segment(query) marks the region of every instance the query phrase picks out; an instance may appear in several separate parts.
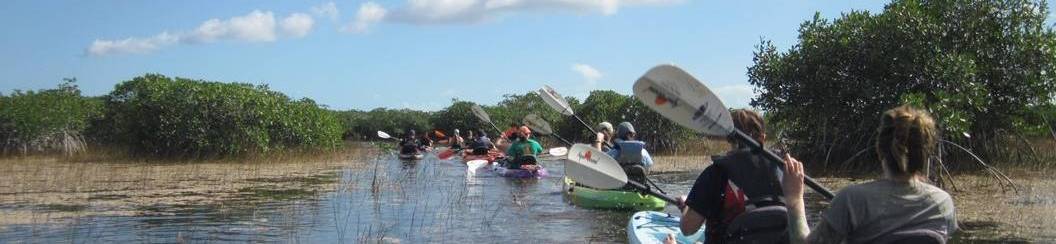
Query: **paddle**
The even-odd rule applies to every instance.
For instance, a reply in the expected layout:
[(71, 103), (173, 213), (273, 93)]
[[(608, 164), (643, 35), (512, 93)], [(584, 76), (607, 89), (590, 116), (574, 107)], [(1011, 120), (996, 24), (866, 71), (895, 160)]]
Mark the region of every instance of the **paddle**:
[(479, 119), (491, 125), (500, 135), (504, 132), (498, 128), (491, 120), (489, 115), (479, 106), (475, 104), (471, 107), (471, 112)]
[[(547, 104), (553, 109), (564, 115), (568, 116), (572, 116), (584, 126), (593, 133), (597, 135), (597, 131), (593, 127), (589, 125), (577, 115), (574, 112), (565, 99), (552, 88), (545, 84), (538, 92), (546, 104)], [(609, 142), (605, 142), (606, 146), (611, 148), (612, 146)]]
[(383, 139), (398, 140), (398, 139), (391, 137), (388, 133), (381, 131), (377, 131), (377, 135), (378, 137)]
[[(742, 142), (778, 165), (784, 171), (784, 159), (770, 151), (764, 149), (762, 145), (746, 134), (734, 127), (728, 108), (724, 106), (717, 96), (698, 80), (680, 68), (670, 65), (660, 65), (651, 69), (636, 82), (633, 87), (633, 92), (637, 98), (650, 108), (671, 120), (683, 126), (704, 134), (714, 136), (724, 136)], [(819, 184), (813, 178), (807, 177), (803, 180), (811, 188), (828, 199), (835, 197), (832, 192)]]
[(595, 188), (604, 190), (615, 189), (619, 189), (625, 186), (630, 186), (644, 193), (658, 197), (672, 204), (678, 204), (675, 199), (654, 189), (647, 187), (641, 183), (629, 180), (626, 174), (617, 162), (617, 161), (602, 151), (590, 145), (584, 144), (574, 144), (569, 151), (567, 158), (570, 163), (566, 163), (565, 168), (565, 174), (580, 184)]
[(544, 135), (548, 135), (553, 137), (559, 140), (569, 146), (573, 145), (568, 141), (554, 133), (549, 123), (537, 115), (533, 113), (528, 115), (523, 119), (523, 123), (535, 132)]

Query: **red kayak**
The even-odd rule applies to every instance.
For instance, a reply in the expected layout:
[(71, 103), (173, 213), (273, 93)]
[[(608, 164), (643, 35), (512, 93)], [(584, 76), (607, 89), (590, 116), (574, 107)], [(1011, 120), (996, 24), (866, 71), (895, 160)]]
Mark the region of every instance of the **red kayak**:
[(474, 160), (485, 160), (488, 162), (493, 162), (506, 156), (502, 153), (497, 151), (489, 151), (489, 153), (485, 155), (473, 155), (471, 151), (465, 150), (467, 151), (463, 151), (463, 163), (468, 162)]

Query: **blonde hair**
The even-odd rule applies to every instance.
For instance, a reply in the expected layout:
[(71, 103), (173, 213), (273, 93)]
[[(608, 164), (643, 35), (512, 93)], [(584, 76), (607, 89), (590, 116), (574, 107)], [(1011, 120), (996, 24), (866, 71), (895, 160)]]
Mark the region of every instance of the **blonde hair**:
[(928, 160), (934, 149), (937, 141), (936, 125), (931, 115), (924, 111), (904, 105), (887, 111), (882, 115), (880, 125), (877, 131), (876, 149), (881, 161), (892, 176), (910, 176), (926, 174), (928, 169)]

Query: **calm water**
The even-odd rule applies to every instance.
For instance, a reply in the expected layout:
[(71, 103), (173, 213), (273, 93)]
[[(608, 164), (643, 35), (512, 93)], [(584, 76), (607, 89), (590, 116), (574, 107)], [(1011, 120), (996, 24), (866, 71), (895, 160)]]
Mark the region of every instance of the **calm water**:
[[(562, 193), (562, 161), (543, 161), (552, 175), (542, 179), (515, 180), (489, 174), (468, 175), (461, 161), (441, 161), (431, 155), (420, 161), (399, 161), (391, 154), (372, 155), (329, 164), (265, 164), (261, 166), (242, 164), (165, 165), (69, 163), (29, 164), (24, 167), (0, 167), (8, 175), (23, 177), (15, 180), (0, 181), (0, 243), (113, 242), (345, 242), (422, 243), (427, 242), (545, 243), (626, 242), (625, 225), (632, 212), (584, 209), (568, 204)], [(685, 194), (696, 176), (696, 172), (653, 175), (659, 186), (673, 195)], [(150, 187), (140, 187), (161, 176), (173, 178)], [(814, 204), (823, 202), (814, 194), (808, 194), (808, 202)], [(39, 187), (26, 182), (41, 178)], [(115, 179), (130, 174), (143, 174), (127, 179)], [(46, 177), (43, 172), (66, 172)], [(132, 182), (119, 187), (111, 182)], [(809, 209), (821, 209), (824, 205), (811, 205)], [(198, 172), (170, 176), (177, 172)], [(675, 209), (669, 205), (666, 211), (674, 213)]]
[[(147, 206), (157, 211), (131, 216), (94, 215), (70, 217), (56, 223), (10, 224), (0, 229), (0, 243), (21, 242), (167, 242), (238, 241), (327, 242), (378, 242), (405, 243), (478, 241), (482, 242), (543, 243), (626, 242), (625, 224), (632, 212), (582, 209), (568, 204), (562, 194), (563, 167), (561, 161), (543, 161), (552, 175), (542, 179), (515, 180), (489, 174), (467, 175), (465, 166), (459, 161), (441, 161), (432, 156), (419, 161), (400, 161), (388, 154), (366, 162), (369, 167), (345, 167), (332, 173), (337, 183), (337, 188), (318, 192), (290, 190), (263, 192), (276, 195), (262, 202), (258, 194), (247, 194), (244, 199), (230, 199), (223, 202), (197, 206), (193, 204)], [(661, 187), (672, 193), (683, 193), (691, 182), (679, 182), (680, 187), (662, 183)], [(60, 210), (42, 208), (43, 212)]]

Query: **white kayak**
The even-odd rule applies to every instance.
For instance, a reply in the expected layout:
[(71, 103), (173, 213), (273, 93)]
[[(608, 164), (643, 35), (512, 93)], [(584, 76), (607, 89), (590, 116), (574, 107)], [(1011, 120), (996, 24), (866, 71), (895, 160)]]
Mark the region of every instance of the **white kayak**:
[(628, 223), (627, 229), (628, 241), (630, 243), (656, 244), (663, 243), (669, 234), (675, 234), (677, 243), (703, 243), (705, 238), (703, 225), (698, 232), (690, 236), (685, 236), (681, 234), (680, 225), (680, 218), (667, 213), (654, 211), (641, 211), (634, 214)]

